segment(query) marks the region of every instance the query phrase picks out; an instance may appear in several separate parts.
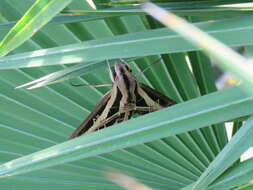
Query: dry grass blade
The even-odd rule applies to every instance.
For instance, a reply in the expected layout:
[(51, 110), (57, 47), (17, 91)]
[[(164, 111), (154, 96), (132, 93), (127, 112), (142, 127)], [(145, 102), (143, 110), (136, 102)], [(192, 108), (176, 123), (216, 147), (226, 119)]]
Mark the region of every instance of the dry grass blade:
[(139, 182), (134, 178), (119, 172), (112, 170), (107, 172), (106, 171), (105, 175), (108, 179), (117, 184), (123, 187), (128, 190), (152, 190), (152, 189), (145, 185)]
[(253, 93), (252, 89), (253, 83), (253, 65), (251, 61), (245, 58), (227, 46), (196, 27), (185, 20), (177, 16), (172, 13), (166, 11), (151, 3), (143, 3), (143, 9), (149, 14), (158, 20), (165, 25), (183, 36), (194, 44), (200, 47), (207, 53), (215, 58), (219, 61), (219, 66), (225, 70), (230, 72), (239, 79), (240, 79), (250, 86), (246, 89), (252, 93)]

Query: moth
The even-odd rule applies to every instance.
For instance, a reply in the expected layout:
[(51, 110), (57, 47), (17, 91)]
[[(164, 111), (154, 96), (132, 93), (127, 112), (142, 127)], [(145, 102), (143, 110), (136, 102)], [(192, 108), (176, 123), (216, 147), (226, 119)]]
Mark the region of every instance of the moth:
[(93, 110), (88, 116), (81, 124), (73, 133), (69, 138), (74, 138), (115, 124), (129, 119), (135, 114), (141, 115), (145, 114), (176, 104), (176, 102), (170, 98), (157, 91), (142, 83), (137, 81), (136, 77), (130, 72), (132, 72), (129, 66), (125, 63), (121, 62), (114, 65), (114, 70), (111, 78), (113, 83), (112, 90), (108, 91), (102, 98), (100, 102), (97, 104)]

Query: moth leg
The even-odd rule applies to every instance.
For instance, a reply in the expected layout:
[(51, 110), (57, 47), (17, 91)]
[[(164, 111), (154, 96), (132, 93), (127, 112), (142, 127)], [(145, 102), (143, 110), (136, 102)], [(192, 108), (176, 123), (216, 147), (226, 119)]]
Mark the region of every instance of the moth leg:
[(95, 118), (91, 119), (93, 120), (93, 125), (99, 117), (99, 115), (96, 115)]
[(103, 123), (106, 124), (114, 120), (115, 119), (116, 119), (120, 116), (120, 112), (118, 112), (114, 114), (105, 120), (101, 122), (105, 122)]
[(123, 121), (123, 119), (121, 118), (117, 118), (114, 123), (115, 124), (117, 124)]
[(124, 113), (124, 117), (123, 121), (125, 121), (129, 119), (131, 114), (130, 111), (127, 111)]
[(90, 129), (85, 132), (85, 134), (95, 131), (99, 129), (103, 126), (112, 121), (121, 115), (120, 114), (118, 111), (117, 113), (116, 113), (109, 117), (105, 119), (99, 120), (99, 117), (94, 124)]
[(149, 112), (153, 112), (159, 110), (156, 106), (149, 106), (145, 107), (137, 106), (135, 108), (136, 111)]

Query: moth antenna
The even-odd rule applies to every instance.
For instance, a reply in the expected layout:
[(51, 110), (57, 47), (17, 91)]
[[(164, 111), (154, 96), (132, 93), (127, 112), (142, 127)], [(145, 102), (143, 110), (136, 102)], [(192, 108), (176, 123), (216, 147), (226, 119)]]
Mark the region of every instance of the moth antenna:
[(149, 67), (147, 67), (143, 70), (137, 73), (136, 73), (135, 77), (137, 77), (142, 74), (146, 71), (151, 68), (151, 66), (159, 62), (162, 58), (160, 58), (158, 59), (149, 65), (147, 66)]
[(112, 84), (75, 84), (71, 82), (70, 81), (70, 85), (76, 87), (84, 86), (91, 87), (105, 87), (112, 86)]
[(128, 64), (124, 59), (120, 58), (120, 61), (126, 64)]
[(115, 78), (114, 80), (115, 76), (114, 73), (111, 68), (109, 63), (108, 60), (106, 60), (108, 68), (110, 78), (113, 83), (115, 82)]

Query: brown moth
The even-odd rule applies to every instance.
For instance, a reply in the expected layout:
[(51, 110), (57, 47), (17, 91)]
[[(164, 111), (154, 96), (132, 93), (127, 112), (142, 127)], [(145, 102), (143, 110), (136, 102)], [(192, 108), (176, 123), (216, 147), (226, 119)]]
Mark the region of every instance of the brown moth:
[(94, 109), (89, 115), (73, 133), (69, 138), (74, 138), (100, 129), (106, 127), (113, 125), (113, 124), (128, 120), (134, 114), (138, 114), (140, 115), (148, 113), (176, 104), (176, 102), (159, 92), (151, 88), (144, 84), (137, 81), (136, 77), (132, 75), (131, 70), (127, 64), (123, 63), (117, 63), (114, 67), (115, 70), (112, 77), (113, 85), (112, 90), (106, 93), (101, 100)]

